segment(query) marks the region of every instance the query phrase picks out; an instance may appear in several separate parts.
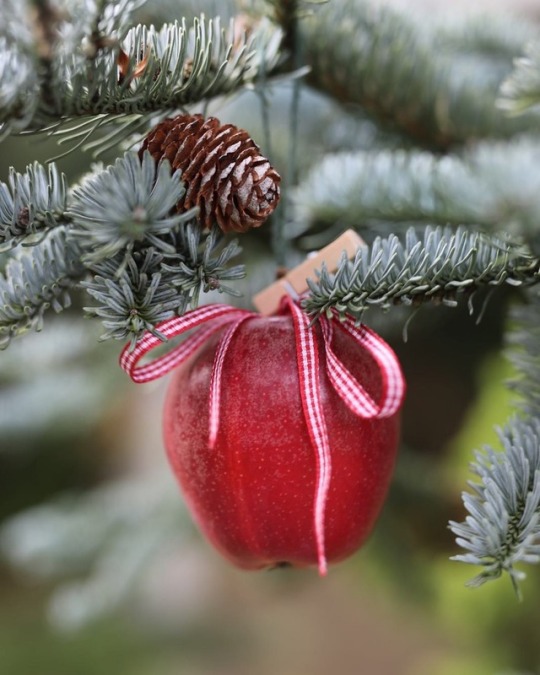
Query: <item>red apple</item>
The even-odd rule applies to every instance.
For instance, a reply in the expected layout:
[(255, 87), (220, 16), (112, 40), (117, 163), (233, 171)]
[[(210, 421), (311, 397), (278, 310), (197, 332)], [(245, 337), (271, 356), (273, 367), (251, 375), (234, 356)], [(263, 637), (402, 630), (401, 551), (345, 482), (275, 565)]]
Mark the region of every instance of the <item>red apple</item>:
[[(213, 337), (185, 364), (176, 371), (169, 386), (164, 413), (164, 438), (169, 459), (194, 518), (208, 538), (227, 558), (240, 567), (252, 569), (288, 564), (298, 566), (318, 564), (316, 535), (314, 529), (314, 504), (317, 476), (317, 458), (308, 433), (300, 396), (293, 322), (290, 314), (270, 317), (255, 316), (241, 324), (232, 338), (223, 363), (219, 429), (214, 448), (209, 445), (209, 402), (212, 367), (221, 332)], [(354, 415), (334, 390), (324, 367), (324, 344), (320, 329), (316, 324), (315, 330), (320, 362), (320, 389), (330, 444), (332, 470), (325, 511), (325, 551), (328, 562), (340, 561), (358, 549), (369, 534), (383, 504), (390, 480), (399, 439), (399, 413), (380, 419), (363, 419)], [(334, 339), (334, 352), (376, 401), (380, 397), (383, 384), (379, 366), (368, 351), (342, 330), (336, 329)]]

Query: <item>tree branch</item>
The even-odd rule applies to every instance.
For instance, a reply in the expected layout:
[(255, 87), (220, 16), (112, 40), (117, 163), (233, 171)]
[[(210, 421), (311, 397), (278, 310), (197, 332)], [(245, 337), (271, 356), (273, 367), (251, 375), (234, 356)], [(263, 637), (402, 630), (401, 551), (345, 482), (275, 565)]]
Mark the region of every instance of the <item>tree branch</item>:
[(0, 275), (0, 348), (7, 347), (11, 339), (30, 330), (42, 330), (44, 312), (50, 308), (58, 312), (70, 306), (69, 290), (74, 287), (84, 274), (85, 270), (81, 262), (81, 252), (76, 243), (68, 239), (65, 228), (58, 227), (38, 245), (24, 251), (20, 255), (9, 260), (4, 275)]
[(336, 311), (341, 315), (347, 313), (361, 320), (364, 312), (372, 306), (387, 309), (396, 304), (417, 305), (427, 302), (456, 306), (458, 296), (470, 296), (480, 287), (494, 287), (506, 283), (512, 285), (529, 285), (539, 282), (540, 261), (509, 242), (470, 231), (460, 226), (455, 232), (448, 228), (436, 228), (426, 227), (421, 240), (413, 228), (408, 229), (404, 244), (394, 234), (387, 238), (376, 238), (369, 250), (361, 247), (353, 261), (343, 260), (336, 274), (330, 274), (323, 266), (316, 282), (308, 280), (309, 292), (303, 303), (306, 310), (313, 315)]
[[(479, 69), (476, 57), (440, 49), (437, 27), (422, 22), (421, 29), (403, 12), (371, 2), (345, 1), (324, 6), (314, 15), (313, 20), (304, 22), (303, 32), (307, 62), (311, 69), (308, 80), (313, 86), (330, 94), (340, 101), (359, 104), (381, 122), (385, 121), (424, 146), (444, 150), (473, 138), (490, 137), (507, 137), (521, 131), (540, 128), (540, 116), (532, 114), (519, 118), (510, 118), (494, 106), (501, 78), (500, 59), (492, 66), (487, 59)], [(507, 56), (507, 69), (511, 69), (511, 58)]]

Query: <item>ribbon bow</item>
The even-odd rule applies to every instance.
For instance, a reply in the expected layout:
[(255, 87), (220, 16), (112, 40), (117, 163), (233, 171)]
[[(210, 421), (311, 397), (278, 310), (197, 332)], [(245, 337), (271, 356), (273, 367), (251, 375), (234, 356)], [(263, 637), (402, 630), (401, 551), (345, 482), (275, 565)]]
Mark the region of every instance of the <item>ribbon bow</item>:
[[(389, 417), (399, 409), (403, 399), (405, 386), (399, 362), (391, 348), (373, 331), (364, 325), (356, 326), (352, 319), (339, 320), (334, 316), (330, 319), (322, 315), (319, 319), (324, 342), (326, 371), (333, 387), (348, 408), (358, 417), (368, 419)], [(157, 328), (168, 340), (193, 329), (198, 330), (169, 352), (144, 365), (137, 365), (143, 356), (162, 343), (160, 338), (148, 332), (132, 348), (127, 344), (120, 355), (120, 365), (136, 383), (150, 382), (164, 375), (188, 359), (215, 333), (223, 330), (214, 358), (210, 387), (209, 408), (209, 447), (214, 448), (219, 428), (222, 371), (228, 348), (235, 333), (242, 323), (261, 315), (222, 304), (210, 304), (160, 323)], [(331, 452), (320, 390), (318, 346), (310, 319), (293, 299), (287, 296), (283, 300), (280, 313), (290, 311), (293, 319), (300, 390), (304, 416), (317, 463), (317, 477), (314, 501), (314, 527), (320, 575), (325, 575), (327, 570), (324, 533), (326, 505), (331, 475)], [(376, 402), (339, 359), (333, 349), (334, 326), (344, 331), (369, 352), (379, 366), (382, 379), (382, 395)]]

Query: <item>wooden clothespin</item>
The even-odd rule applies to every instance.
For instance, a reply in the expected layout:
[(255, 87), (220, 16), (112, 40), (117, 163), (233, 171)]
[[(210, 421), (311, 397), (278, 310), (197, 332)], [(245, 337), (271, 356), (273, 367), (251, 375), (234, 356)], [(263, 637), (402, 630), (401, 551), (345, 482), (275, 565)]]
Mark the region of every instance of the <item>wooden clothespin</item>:
[(363, 240), (354, 230), (348, 230), (330, 244), (319, 251), (311, 254), (305, 261), (288, 272), (278, 280), (260, 292), (253, 296), (252, 301), (256, 309), (263, 315), (271, 315), (277, 311), (281, 298), (285, 295), (299, 296), (308, 290), (307, 278), (316, 280), (315, 270), (319, 269), (324, 262), (330, 272), (336, 271), (344, 252), (349, 259), (354, 257), (359, 247), (366, 246)]

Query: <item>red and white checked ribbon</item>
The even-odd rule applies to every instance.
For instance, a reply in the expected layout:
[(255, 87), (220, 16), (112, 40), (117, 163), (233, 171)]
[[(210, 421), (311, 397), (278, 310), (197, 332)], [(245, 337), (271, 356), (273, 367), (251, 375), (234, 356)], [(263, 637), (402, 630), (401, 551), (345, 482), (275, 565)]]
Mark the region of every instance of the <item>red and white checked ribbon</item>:
[[(392, 349), (374, 332), (364, 325), (356, 326), (350, 317), (342, 321), (321, 316), (319, 320), (325, 347), (325, 368), (332, 386), (349, 409), (358, 417), (368, 419), (389, 417), (399, 410), (404, 396), (405, 384), (399, 363)], [(164, 342), (158, 337), (148, 332), (138, 341), (133, 349), (127, 344), (120, 355), (120, 365), (136, 383), (144, 383), (161, 377), (185, 361), (215, 333), (223, 331), (215, 353), (210, 387), (209, 414), (209, 447), (215, 447), (219, 429), (223, 366), (231, 341), (242, 323), (260, 315), (226, 305), (214, 304), (201, 307), (182, 316), (167, 320), (156, 326), (160, 333), (169, 339), (194, 329), (198, 329), (180, 344), (167, 353), (142, 366), (137, 364), (147, 353)], [(331, 452), (320, 388), (319, 372), (320, 362), (318, 345), (310, 319), (293, 299), (287, 296), (281, 305), (280, 313), (291, 312), (295, 332), (297, 363), (302, 406), (307, 428), (316, 457), (317, 475), (314, 502), (314, 525), (319, 571), (324, 576), (327, 570), (325, 550), (325, 514), (331, 475)], [(366, 349), (379, 366), (382, 379), (382, 393), (379, 401), (375, 401), (339, 359), (333, 349), (334, 327), (347, 333), (353, 340)]]

